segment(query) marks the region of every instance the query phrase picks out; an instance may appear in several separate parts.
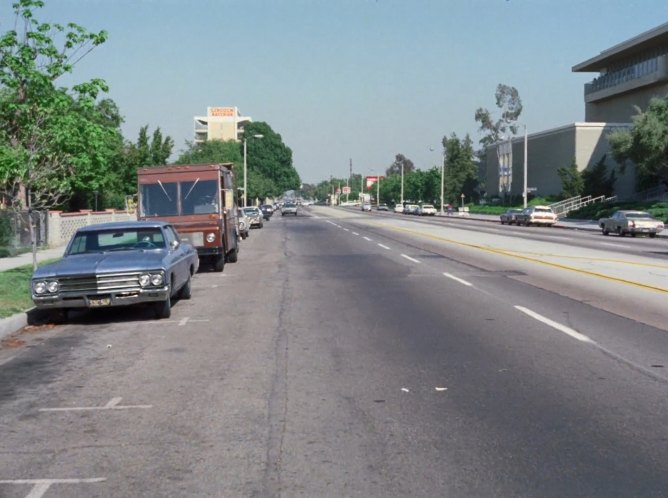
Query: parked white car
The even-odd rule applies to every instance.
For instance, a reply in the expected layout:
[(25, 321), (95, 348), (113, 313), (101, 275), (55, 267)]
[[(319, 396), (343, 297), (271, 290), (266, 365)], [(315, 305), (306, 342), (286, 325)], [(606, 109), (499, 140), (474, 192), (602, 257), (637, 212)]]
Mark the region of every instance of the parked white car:
[(422, 216), (432, 216), (436, 215), (437, 211), (435, 207), (433, 205), (429, 204), (423, 204), (419, 209), (418, 214)]
[(552, 226), (558, 221), (556, 215), (550, 206), (544, 206), (538, 205), (536, 206), (531, 206), (526, 208), (520, 213), (516, 215), (516, 221), (517, 225), (526, 225), (524, 226), (537, 225)]

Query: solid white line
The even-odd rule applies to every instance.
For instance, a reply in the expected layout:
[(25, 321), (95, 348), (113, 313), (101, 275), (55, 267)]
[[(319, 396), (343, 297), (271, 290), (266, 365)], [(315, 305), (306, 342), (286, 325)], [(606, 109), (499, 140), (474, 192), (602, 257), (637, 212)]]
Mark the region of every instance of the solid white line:
[(0, 480), (0, 484), (68, 484), (91, 483), (95, 483), (102, 482), (106, 481), (106, 478), (101, 478), (82, 478), (78, 479), (76, 478), (54, 479), (27, 479), (5, 480)]
[(588, 337), (566, 326), (552, 320), (521, 306), (515, 306), (515, 308), (531, 317), (556, 329), (580, 341), (595, 344), (595, 342)]
[(359, 236), (359, 233), (355, 232), (352, 232), (353, 235)]
[(445, 272), (442, 274), (446, 277), (456, 281), (467, 286), (471, 286), (473, 285), (469, 282), (457, 277)]
[(372, 241), (372, 239), (368, 237), (364, 236), (363, 238), (368, 241)]
[(404, 254), (401, 254), (401, 256), (408, 260), (409, 260), (415, 263), (420, 263), (420, 261)]
[(387, 250), (391, 250), (390, 247), (387, 246), (380, 243), (377, 244), (377, 245), (382, 248), (386, 249)]

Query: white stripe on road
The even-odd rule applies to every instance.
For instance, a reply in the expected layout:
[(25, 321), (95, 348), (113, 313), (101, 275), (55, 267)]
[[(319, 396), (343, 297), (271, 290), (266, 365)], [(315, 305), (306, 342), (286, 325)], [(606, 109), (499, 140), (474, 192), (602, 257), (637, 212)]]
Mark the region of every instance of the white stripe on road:
[(364, 236), (363, 238), (368, 241), (372, 241), (372, 239), (368, 237)]
[(442, 274), (446, 277), (456, 281), (467, 286), (471, 286), (473, 285), (469, 282), (455, 276), (445, 272)]
[(0, 480), (0, 484), (32, 484), (33, 488), (25, 498), (41, 498), (53, 484), (70, 484), (93, 483), (97, 483), (106, 481), (106, 478), (86, 478), (82, 479), (28, 479), (6, 480)]
[(390, 250), (390, 247), (387, 246), (380, 243), (377, 244), (377, 245), (382, 248), (387, 249), (385, 250)]
[(353, 235), (359, 236), (359, 233), (355, 232), (352, 232)]
[(552, 320), (521, 306), (515, 306), (515, 308), (531, 317), (556, 329), (580, 341), (595, 344), (595, 342), (588, 337), (566, 326)]
[(420, 261), (404, 254), (401, 254), (402, 257), (406, 259), (415, 263), (420, 263)]
[(346, 231), (348, 232), (351, 231), (347, 228), (343, 228), (345, 232)]

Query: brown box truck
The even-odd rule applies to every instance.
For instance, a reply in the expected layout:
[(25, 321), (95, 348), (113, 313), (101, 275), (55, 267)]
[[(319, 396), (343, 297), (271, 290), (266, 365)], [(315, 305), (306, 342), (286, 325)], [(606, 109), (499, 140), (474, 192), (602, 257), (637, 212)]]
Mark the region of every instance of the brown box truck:
[(214, 164), (173, 165), (139, 168), (138, 173), (138, 220), (164, 220), (173, 223), (182, 239), (186, 239), (197, 248), (200, 263), (211, 264), (216, 271), (222, 271), (226, 262), (236, 262), (238, 255), (237, 207), (235, 202), (232, 163)]

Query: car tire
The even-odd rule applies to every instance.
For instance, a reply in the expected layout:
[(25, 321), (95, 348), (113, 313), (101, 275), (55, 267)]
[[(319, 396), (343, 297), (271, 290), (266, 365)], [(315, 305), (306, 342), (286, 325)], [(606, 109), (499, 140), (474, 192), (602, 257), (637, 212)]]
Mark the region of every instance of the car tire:
[(154, 314), (157, 319), (165, 319), (170, 318), (171, 314), (171, 298), (165, 299), (167, 300), (154, 303)]
[(625, 232), (620, 228), (622, 227), (618, 227), (617, 230), (617, 232), (618, 236), (623, 237), (625, 236)]
[(222, 272), (224, 268), (225, 261), (225, 257), (224, 255), (220, 255), (215, 258), (213, 268), (214, 266), (214, 271), (218, 272)]
[(505, 223), (502, 219), (500, 222), (501, 225), (504, 225)]
[(187, 300), (191, 298), (192, 294), (191, 279), (192, 281), (190, 274), (186, 282), (182, 287), (179, 292), (179, 299), (182, 299)]
[(609, 230), (608, 230), (604, 228), (602, 228), (602, 233), (604, 236), (608, 236), (609, 234)]
[(227, 262), (232, 263), (236, 263), (238, 260), (238, 247), (236, 248), (228, 254), (227, 258)]
[(650, 233), (647, 235), (651, 238), (655, 238), (656, 237), (656, 233)]

